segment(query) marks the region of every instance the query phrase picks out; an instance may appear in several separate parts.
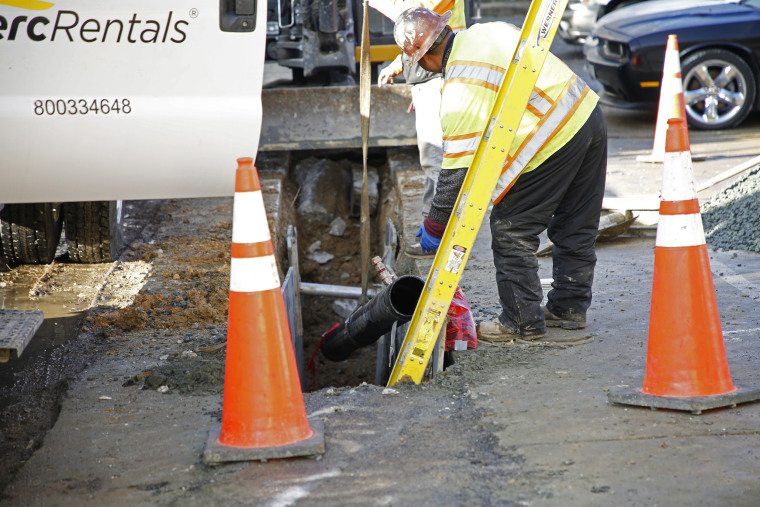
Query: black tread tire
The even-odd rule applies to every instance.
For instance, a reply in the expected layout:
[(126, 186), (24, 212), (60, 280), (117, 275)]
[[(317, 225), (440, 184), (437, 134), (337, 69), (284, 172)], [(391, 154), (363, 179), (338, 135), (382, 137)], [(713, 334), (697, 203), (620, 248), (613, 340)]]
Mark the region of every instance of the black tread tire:
[(61, 206), (57, 203), (24, 203), (20, 204), (6, 204), (0, 212), (0, 247), (2, 251), (2, 256), (10, 265), (23, 264), (46, 264), (52, 262), (60, 239), (62, 224)]
[(753, 108), (757, 91), (757, 82), (752, 70), (745, 60), (736, 54), (722, 49), (706, 49), (694, 53), (688, 56), (683, 60), (681, 73), (685, 92), (689, 92), (690, 81), (688, 77), (691, 70), (702, 62), (712, 60), (723, 61), (734, 66), (744, 79), (747, 87), (743, 103), (738, 112), (732, 118), (716, 123), (709, 123), (699, 120), (690, 110), (689, 104), (686, 104), (687, 110), (687, 120), (690, 127), (701, 130), (712, 130), (734, 128), (745, 120)]
[(66, 241), (69, 255), (71, 261), (81, 263), (94, 263), (111, 262), (117, 259), (123, 245), (123, 237), (121, 225), (121, 205), (116, 201), (94, 201), (92, 202), (72, 202), (63, 204)]

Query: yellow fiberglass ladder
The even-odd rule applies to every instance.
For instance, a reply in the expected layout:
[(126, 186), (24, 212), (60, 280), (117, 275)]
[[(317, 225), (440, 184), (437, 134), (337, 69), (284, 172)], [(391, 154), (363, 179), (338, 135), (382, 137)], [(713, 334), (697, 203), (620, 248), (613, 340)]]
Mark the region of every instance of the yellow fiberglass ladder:
[(419, 383), (422, 379), (447, 315), (449, 307), (481, 225), (527, 104), (547, 55), (568, 0), (532, 0), (522, 28), (518, 45), (495, 100), (488, 128), (483, 134), (461, 189), (423, 290), (388, 382), (388, 386), (403, 382)]

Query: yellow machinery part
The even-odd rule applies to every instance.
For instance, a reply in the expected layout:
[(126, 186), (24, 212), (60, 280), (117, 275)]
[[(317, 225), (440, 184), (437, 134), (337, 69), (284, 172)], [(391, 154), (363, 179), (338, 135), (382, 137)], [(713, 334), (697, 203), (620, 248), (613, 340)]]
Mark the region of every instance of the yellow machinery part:
[[(397, 45), (394, 44), (390, 45), (373, 45), (370, 49), (370, 62), (382, 62), (394, 60), (400, 53), (400, 49)], [(361, 46), (356, 46), (356, 60), (357, 62), (361, 61)]]

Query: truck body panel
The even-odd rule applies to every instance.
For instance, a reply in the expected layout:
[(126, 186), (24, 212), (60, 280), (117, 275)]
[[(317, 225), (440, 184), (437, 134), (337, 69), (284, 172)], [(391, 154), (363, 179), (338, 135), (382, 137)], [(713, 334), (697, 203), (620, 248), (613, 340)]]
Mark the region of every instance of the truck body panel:
[(235, 158), (256, 155), (261, 125), (261, 90), (266, 32), (266, 7), (263, 0), (231, 2), (227, 0), (166, 1), (132, 0), (116, 4), (93, 0), (67, 0), (58, 4), (26, 0), (0, 0), (0, 75), (3, 85), (0, 95), (0, 146), (2, 174), (1, 203), (55, 202), (233, 195)]

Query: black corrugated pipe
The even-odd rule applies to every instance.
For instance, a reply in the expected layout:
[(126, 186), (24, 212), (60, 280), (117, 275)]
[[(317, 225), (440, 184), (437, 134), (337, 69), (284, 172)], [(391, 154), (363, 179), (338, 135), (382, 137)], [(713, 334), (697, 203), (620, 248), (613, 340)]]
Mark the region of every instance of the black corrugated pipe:
[(348, 317), (348, 319), (326, 335), (320, 349), (325, 358), (331, 361), (343, 361), (354, 351), (359, 348), (370, 345), (375, 342), (386, 333), (390, 331), (394, 322), (405, 323), (411, 319), (420, 296), (424, 287), (424, 280), (419, 276), (405, 275), (395, 280), (381, 291), (371, 300)]

